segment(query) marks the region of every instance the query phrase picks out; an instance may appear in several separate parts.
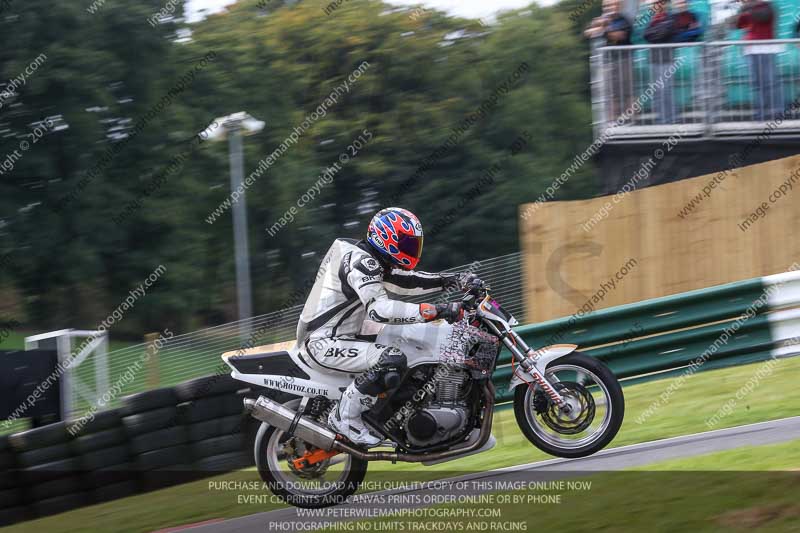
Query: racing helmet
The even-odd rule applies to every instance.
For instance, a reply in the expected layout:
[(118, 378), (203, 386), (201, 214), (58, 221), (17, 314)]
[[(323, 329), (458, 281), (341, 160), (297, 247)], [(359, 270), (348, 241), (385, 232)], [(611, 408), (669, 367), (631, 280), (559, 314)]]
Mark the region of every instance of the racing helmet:
[(418, 218), (411, 212), (401, 208), (391, 207), (382, 210), (375, 214), (368, 227), (366, 241), (389, 263), (409, 271), (416, 267), (420, 259), (423, 246), (423, 233), (421, 224)]

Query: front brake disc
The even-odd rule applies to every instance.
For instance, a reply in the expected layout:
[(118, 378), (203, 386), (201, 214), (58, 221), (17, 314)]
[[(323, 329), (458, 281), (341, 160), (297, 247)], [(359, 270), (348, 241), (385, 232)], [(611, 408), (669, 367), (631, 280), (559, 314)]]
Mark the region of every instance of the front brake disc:
[(595, 401), (588, 389), (579, 383), (569, 382), (558, 382), (556, 387), (561, 395), (572, 405), (576, 402), (580, 409), (577, 415), (573, 415), (574, 410), (568, 414), (556, 405), (548, 400), (547, 408), (542, 411), (537, 410), (546, 426), (560, 434), (578, 434), (590, 426), (594, 418), (596, 410)]

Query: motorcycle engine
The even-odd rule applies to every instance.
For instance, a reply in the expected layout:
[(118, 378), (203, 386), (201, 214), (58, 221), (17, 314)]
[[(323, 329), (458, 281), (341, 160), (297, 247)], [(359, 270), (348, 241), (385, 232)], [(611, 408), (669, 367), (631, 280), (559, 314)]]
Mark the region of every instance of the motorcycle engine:
[(429, 403), (406, 418), (404, 426), (405, 432), (409, 442), (416, 446), (422, 447), (434, 445), (455, 437), (464, 430), (469, 420), (469, 410), (466, 401), (470, 382), (468, 373), (465, 369), (447, 365), (438, 367), (434, 377), (435, 390)]

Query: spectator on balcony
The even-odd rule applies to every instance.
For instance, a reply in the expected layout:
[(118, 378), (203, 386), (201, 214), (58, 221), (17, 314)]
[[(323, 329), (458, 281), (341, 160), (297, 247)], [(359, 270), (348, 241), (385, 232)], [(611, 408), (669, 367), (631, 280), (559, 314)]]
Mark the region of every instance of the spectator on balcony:
[[(765, 121), (770, 120), (779, 115), (783, 106), (780, 83), (776, 71), (775, 54), (783, 50), (780, 45), (768, 44), (753, 44), (744, 47), (744, 53), (748, 58), (752, 80), (755, 87), (753, 106), (755, 110), (754, 117), (756, 121)], [(769, 2), (762, 0), (746, 0), (734, 21), (735, 27), (745, 30), (745, 40), (754, 41), (774, 39), (775, 35), (774, 27), (777, 18), (773, 7)]]
[(589, 39), (604, 39), (604, 46), (619, 46), (631, 44), (631, 34), (632, 26), (630, 21), (621, 11), (621, 0), (603, 0), (603, 13), (598, 17), (594, 18), (584, 32), (585, 37)]
[[(606, 100), (608, 104), (607, 110), (609, 114), (607, 118), (609, 122), (615, 121), (626, 111), (630, 104), (632, 91), (632, 50), (628, 49), (603, 52), (607, 72)], [(583, 35), (594, 41), (601, 41), (601, 45), (608, 46), (623, 46), (631, 44), (632, 23), (621, 11), (621, 0), (603, 0), (603, 12), (600, 17), (595, 17), (585, 31)]]
[[(650, 7), (653, 13), (651, 20), (644, 33), (645, 40), (653, 44), (663, 44), (667, 45), (694, 41), (702, 37), (702, 28), (696, 15), (689, 10), (685, 0), (674, 0), (672, 9), (669, 8), (669, 1), (659, 0), (652, 0)], [(650, 58), (652, 71), (651, 82), (660, 85), (655, 92), (653, 109), (656, 115), (655, 122), (659, 124), (674, 124), (676, 119), (676, 111), (674, 100), (673, 80), (675, 73), (675, 53), (676, 47), (669, 46), (650, 49)]]
[(702, 39), (703, 35), (703, 28), (696, 14), (691, 11), (688, 6), (687, 0), (673, 0), (673, 15), (676, 21), (675, 26), (675, 34), (673, 42), (679, 43), (682, 42), (692, 42)]

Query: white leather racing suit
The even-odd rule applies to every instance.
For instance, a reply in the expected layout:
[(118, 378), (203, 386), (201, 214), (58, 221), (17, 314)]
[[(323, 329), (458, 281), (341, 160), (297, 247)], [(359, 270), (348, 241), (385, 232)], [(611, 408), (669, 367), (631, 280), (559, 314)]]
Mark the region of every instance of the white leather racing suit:
[(361, 418), (361, 414), (373, 406), (379, 394), (398, 386), (407, 366), (406, 356), (398, 347), (376, 344), (374, 338), (360, 334), (366, 319), (391, 326), (425, 322), (419, 305), (391, 299), (387, 291), (401, 295), (423, 294), (442, 290), (452, 278), (446, 275), (401, 270), (385, 266), (370, 252), (370, 244), (342, 239), (337, 239), (325, 256), (301, 315), (297, 330), (297, 337), (301, 352), (308, 356), (310, 365), (315, 365), (323, 371), (344, 372), (353, 376), (354, 380), (343, 392), (338, 405), (328, 416), (329, 425), (355, 443), (369, 447), (379, 444), (382, 439), (371, 432)]
[(357, 374), (373, 367), (387, 347), (375, 344), (374, 337), (360, 334), (366, 319), (379, 323), (400, 325), (425, 321), (420, 313), (419, 305), (391, 299), (388, 292), (400, 295), (416, 295), (439, 292), (452, 279), (452, 275), (445, 275), (386, 268), (370, 253), (365, 243), (347, 239), (336, 239), (326, 255), (318, 271), (315, 282), (302, 311), (297, 330), (298, 344), (309, 357), (309, 363), (324, 370)]

